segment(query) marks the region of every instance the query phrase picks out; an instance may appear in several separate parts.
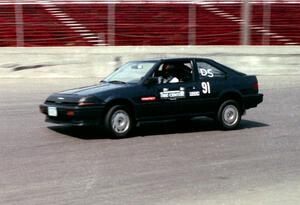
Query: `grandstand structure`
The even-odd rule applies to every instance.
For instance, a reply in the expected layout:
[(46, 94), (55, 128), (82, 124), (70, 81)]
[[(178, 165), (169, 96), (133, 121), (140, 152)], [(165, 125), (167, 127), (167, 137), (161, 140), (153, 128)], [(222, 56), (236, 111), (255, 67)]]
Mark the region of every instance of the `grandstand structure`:
[[(227, 0), (179, 0), (169, 1), (157, 0), (121, 1), (113, 0), (109, 1), (103, 0), (1, 0), (0, 5), (0, 47), (21, 46), (29, 47), (38, 46), (101, 46), (110, 45), (115, 46), (138, 45), (258, 45), (300, 45), (300, 1), (282, 0)], [(247, 7), (244, 6), (247, 1)]]

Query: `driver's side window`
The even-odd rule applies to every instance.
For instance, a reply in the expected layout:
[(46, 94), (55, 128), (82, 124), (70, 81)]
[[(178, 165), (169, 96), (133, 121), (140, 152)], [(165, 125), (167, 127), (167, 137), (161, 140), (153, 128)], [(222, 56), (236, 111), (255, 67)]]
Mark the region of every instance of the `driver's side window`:
[(160, 84), (171, 83), (188, 82), (193, 80), (192, 66), (190, 62), (170, 62), (161, 64), (154, 74), (155, 75), (153, 76), (158, 78), (158, 83)]

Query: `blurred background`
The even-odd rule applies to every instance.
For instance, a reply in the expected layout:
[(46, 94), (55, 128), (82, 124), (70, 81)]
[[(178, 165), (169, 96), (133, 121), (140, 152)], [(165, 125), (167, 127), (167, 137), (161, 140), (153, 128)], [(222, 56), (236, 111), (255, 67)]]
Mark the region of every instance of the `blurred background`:
[(189, 1), (187, 0), (173, 1), (146, 0), (134, 1), (77, 0), (1, 0), (0, 7), (0, 46), (2, 47), (79, 46), (130, 46), (139, 45), (143, 46), (154, 45), (243, 45), (300, 45), (300, 2), (293, 0), (200, 0)]

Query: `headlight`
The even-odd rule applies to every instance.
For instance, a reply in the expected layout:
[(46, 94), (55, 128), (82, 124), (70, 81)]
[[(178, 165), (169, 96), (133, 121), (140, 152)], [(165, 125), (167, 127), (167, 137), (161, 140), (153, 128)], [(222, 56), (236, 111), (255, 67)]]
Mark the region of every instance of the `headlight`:
[(93, 97), (82, 97), (78, 102), (78, 106), (87, 106), (96, 105), (98, 100), (96, 99), (98, 98), (96, 98), (92, 96)]

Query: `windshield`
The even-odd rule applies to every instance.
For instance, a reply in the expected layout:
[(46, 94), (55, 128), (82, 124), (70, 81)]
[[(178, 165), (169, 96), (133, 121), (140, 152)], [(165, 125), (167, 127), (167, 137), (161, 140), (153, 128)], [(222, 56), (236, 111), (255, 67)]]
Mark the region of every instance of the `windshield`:
[(154, 66), (156, 62), (154, 61), (148, 61), (146, 62), (130, 62), (126, 64), (121, 66), (120, 68), (116, 70), (108, 76), (108, 77), (103, 80), (106, 82), (111, 82), (136, 83), (140, 81), (142, 77), (144, 77), (147, 72)]

